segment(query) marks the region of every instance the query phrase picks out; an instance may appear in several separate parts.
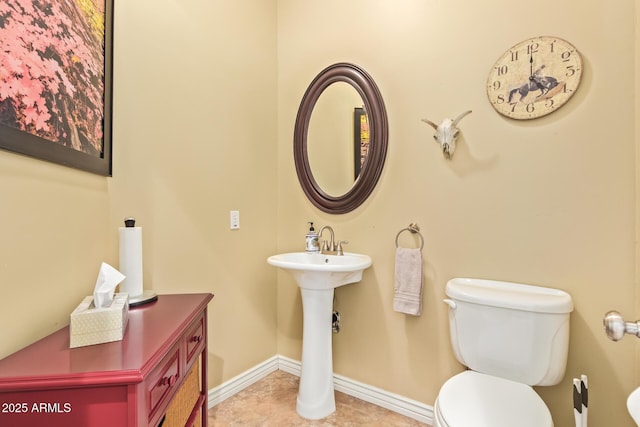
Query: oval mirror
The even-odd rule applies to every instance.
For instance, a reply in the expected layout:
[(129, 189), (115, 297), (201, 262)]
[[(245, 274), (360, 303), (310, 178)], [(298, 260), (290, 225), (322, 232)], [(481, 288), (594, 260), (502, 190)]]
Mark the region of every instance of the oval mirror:
[(383, 100), (373, 79), (360, 67), (347, 63), (337, 63), (322, 70), (309, 85), (302, 99), (296, 119), (294, 133), (294, 159), (298, 178), (305, 194), (316, 207), (328, 213), (339, 214), (351, 211), (361, 205), (373, 191), (382, 171), (386, 155), (388, 139), (387, 115)]

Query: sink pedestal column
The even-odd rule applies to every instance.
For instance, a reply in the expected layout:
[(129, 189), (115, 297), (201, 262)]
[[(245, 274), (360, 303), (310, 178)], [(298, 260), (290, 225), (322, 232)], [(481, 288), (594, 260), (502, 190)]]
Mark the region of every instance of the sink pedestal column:
[(296, 410), (299, 415), (308, 419), (318, 419), (326, 417), (335, 411), (335, 397), (333, 379), (332, 354), (332, 318), (334, 289), (319, 290), (300, 288), (303, 306), (303, 336), (302, 363), (299, 390)]
[(302, 362), (299, 391), (297, 401), (297, 414), (308, 419), (318, 419), (326, 417), (335, 411), (335, 395), (333, 381), (332, 342), (332, 319), (334, 288), (361, 281), (364, 270), (373, 264), (371, 258), (366, 255), (351, 253), (340, 255), (296, 252), (270, 256), (266, 261), (271, 265), (287, 270), (295, 279), (301, 292), (303, 311)]

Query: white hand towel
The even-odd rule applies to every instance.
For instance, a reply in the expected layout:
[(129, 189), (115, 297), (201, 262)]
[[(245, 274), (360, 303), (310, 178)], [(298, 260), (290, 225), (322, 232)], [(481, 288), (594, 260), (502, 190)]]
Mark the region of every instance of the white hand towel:
[(393, 308), (395, 311), (418, 316), (421, 315), (422, 307), (422, 254), (420, 248), (413, 249), (398, 247), (396, 251), (395, 264), (395, 270), (394, 297)]

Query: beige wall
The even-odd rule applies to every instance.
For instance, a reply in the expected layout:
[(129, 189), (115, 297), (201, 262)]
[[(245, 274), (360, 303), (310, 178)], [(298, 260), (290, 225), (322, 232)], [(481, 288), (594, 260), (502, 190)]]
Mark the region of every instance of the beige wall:
[[(638, 251), (638, 243), (640, 239), (640, 169), (636, 166), (636, 283), (636, 290), (640, 284), (640, 251)], [(636, 42), (635, 49), (635, 105), (636, 111), (640, 111), (640, 98), (638, 90), (640, 86), (640, 42), (640, 26), (635, 25), (635, 38)], [(636, 157), (636, 165), (640, 165), (640, 121), (636, 119), (635, 123)], [(636, 291), (635, 298), (636, 306), (636, 313), (640, 313), (640, 293)], [(636, 366), (640, 366), (640, 345), (636, 345)], [(635, 14), (636, 18), (635, 23), (640, 22), (640, 8), (636, 7)], [(638, 371), (636, 376), (640, 377), (640, 371)]]
[[(112, 214), (109, 225), (114, 231), (126, 215), (136, 216), (143, 228), (145, 248), (145, 281), (157, 292), (211, 292), (216, 295), (209, 307), (210, 371), (209, 382), (213, 386), (276, 354), (275, 273), (264, 260), (276, 250), (276, 136), (276, 2), (249, 0), (227, 2), (200, 0), (193, 2), (145, 0), (136, 2), (118, 1), (116, 7), (116, 76), (114, 177), (111, 181)], [(240, 230), (229, 230), (229, 210), (240, 210)]]
[(68, 324), (70, 313), (84, 297), (92, 292), (101, 261), (116, 262), (109, 250), (109, 205), (108, 183), (105, 178), (21, 156), (0, 151), (0, 287), (2, 294), (0, 301), (0, 358)]
[[(636, 246), (635, 257), (636, 261), (635, 294), (635, 307), (637, 315), (640, 315), (640, 293), (636, 291), (640, 285), (640, 252), (638, 249), (638, 243), (640, 240), (640, 209), (640, 170), (636, 165), (636, 198), (635, 197), (636, 207)], [(640, 43), (636, 42), (640, 39), (640, 28), (637, 24), (635, 27), (635, 41), (636, 39), (635, 54), (635, 107), (636, 111), (640, 111), (640, 99), (637, 88), (640, 86)], [(636, 119), (635, 124), (636, 156), (636, 164), (640, 165), (640, 137), (640, 121)], [(636, 357), (634, 366), (640, 366), (640, 344), (636, 344)], [(640, 8), (636, 8), (635, 13), (636, 18), (635, 23), (640, 22)], [(636, 367), (635, 372), (636, 379), (640, 379), (640, 371)]]
[[(450, 351), (443, 288), (449, 277), (468, 276), (518, 281), (555, 287), (568, 291), (575, 300), (567, 377), (559, 386), (538, 389), (551, 408), (557, 426), (572, 426), (570, 378), (588, 373), (591, 387), (590, 418), (592, 425), (633, 425), (625, 410), (626, 395), (636, 386), (633, 337), (616, 344), (605, 337), (601, 324), (603, 314), (613, 307), (634, 318), (635, 153), (634, 148), (634, 5), (628, 2), (611, 9), (601, 2), (537, 2), (533, 12), (524, 14), (520, 4), (502, 0), (490, 0), (479, 5), (458, 1), (441, 2), (418, 0), (386, 2), (326, 0), (322, 2), (278, 1), (279, 151), (279, 251), (302, 249), (306, 221), (333, 225), (339, 238), (349, 240), (349, 250), (371, 254), (374, 266), (366, 272), (361, 283), (336, 290), (337, 305), (342, 314), (342, 330), (334, 339), (335, 372), (432, 405), (442, 383), (460, 368)], [(366, 204), (352, 213), (335, 217), (320, 212), (307, 202), (299, 187), (292, 162), (290, 137), (298, 102), (310, 80), (326, 65), (346, 60), (362, 66), (374, 77), (384, 97), (389, 117), (389, 153), (380, 183)], [(553, 34), (573, 42), (582, 53), (586, 68), (580, 90), (568, 104), (552, 115), (530, 122), (511, 121), (496, 114), (486, 99), (485, 86), (490, 67), (503, 51), (529, 36)], [(425, 277), (424, 314), (416, 319), (392, 311), (394, 239), (399, 229), (417, 221), (425, 238)], [(278, 275), (278, 351), (293, 358), (300, 357), (301, 301), (293, 281), (285, 274)], [(461, 122), (462, 136), (453, 160), (446, 161), (431, 137), (433, 130), (419, 120), (424, 117), (437, 121), (471, 108), (474, 112)]]
[[(159, 292), (215, 292), (210, 308), (210, 388), (278, 353), (299, 359), (302, 328), (300, 295), (291, 278), (264, 263), (269, 254), (303, 248), (306, 221), (332, 225), (349, 250), (370, 254), (375, 262), (361, 283), (338, 289), (336, 305), (343, 315), (342, 331), (334, 339), (335, 372), (432, 405), (441, 383), (460, 369), (449, 348), (445, 306), (441, 302), (445, 281), (454, 276), (472, 276), (534, 283), (568, 290), (575, 299), (569, 365), (565, 381), (558, 386), (539, 390), (552, 410), (557, 426), (572, 426), (569, 380), (582, 373), (589, 374), (591, 389), (590, 422), (594, 425), (632, 426), (623, 404), (627, 394), (638, 384), (633, 337), (616, 344), (606, 339), (601, 327), (602, 314), (614, 308), (631, 320), (640, 314), (636, 301), (636, 225), (635, 82), (635, 6), (630, 1), (613, 8), (602, 2), (538, 2), (535, 9), (553, 12), (523, 14), (519, 5), (501, 0), (489, 0), (478, 7), (467, 2), (331, 0), (317, 2), (285, 0), (195, 1), (115, 1), (114, 178), (106, 178), (0, 151), (0, 287), (1, 357), (67, 324), (70, 311), (92, 289), (101, 260), (117, 264), (117, 228), (125, 216), (134, 215), (144, 229), (145, 285)], [(378, 83), (387, 107), (390, 131), (388, 160), (377, 189), (363, 206), (347, 215), (333, 216), (319, 212), (304, 198), (293, 167), (291, 141), (297, 107), (309, 81), (326, 65), (346, 60), (364, 67)], [(583, 54), (586, 69), (580, 90), (571, 102), (553, 115), (527, 123), (502, 119), (487, 103), (484, 87), (490, 66), (505, 49), (528, 36), (554, 34), (573, 42)], [(425, 240), (425, 300), (423, 316), (414, 319), (391, 311), (395, 233), (411, 222), (420, 223)], [(461, 124), (461, 141), (452, 161), (445, 161), (422, 116), (437, 121), (468, 109), (474, 110)], [(229, 231), (229, 213), (233, 208), (241, 211), (241, 230)]]
[[(211, 292), (216, 295), (210, 306), (210, 383), (211, 387), (276, 354), (276, 273), (264, 260), (276, 250), (276, 115), (276, 1), (243, 0), (230, 2), (150, 0), (128, 1), (115, 0), (114, 117), (114, 155), (113, 178), (105, 178), (0, 151), (0, 282), (5, 295), (0, 300), (0, 323), (4, 325), (0, 342), (0, 358), (67, 324), (69, 313), (93, 288), (101, 260), (118, 265), (118, 228), (125, 216), (135, 216), (143, 230), (145, 286), (160, 293)], [(229, 230), (229, 210), (240, 210), (241, 229)]]

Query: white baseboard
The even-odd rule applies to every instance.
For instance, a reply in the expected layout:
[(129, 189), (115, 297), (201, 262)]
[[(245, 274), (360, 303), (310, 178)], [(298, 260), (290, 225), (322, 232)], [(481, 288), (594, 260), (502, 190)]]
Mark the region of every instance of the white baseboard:
[(208, 409), (216, 405), (246, 388), (269, 374), (278, 370), (278, 356), (274, 356), (227, 381), (213, 388), (208, 391)]
[[(433, 424), (433, 407), (417, 401), (348, 378), (334, 373), (334, 386), (335, 390), (387, 409), (427, 424)], [(300, 377), (301, 367), (301, 362), (280, 355), (276, 355), (226, 382), (208, 391), (208, 408), (212, 407), (235, 394), (278, 369)]]

